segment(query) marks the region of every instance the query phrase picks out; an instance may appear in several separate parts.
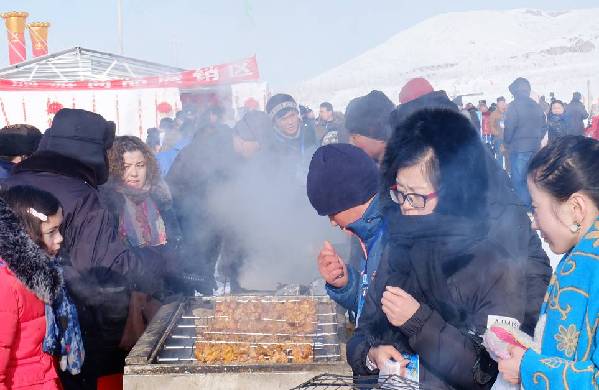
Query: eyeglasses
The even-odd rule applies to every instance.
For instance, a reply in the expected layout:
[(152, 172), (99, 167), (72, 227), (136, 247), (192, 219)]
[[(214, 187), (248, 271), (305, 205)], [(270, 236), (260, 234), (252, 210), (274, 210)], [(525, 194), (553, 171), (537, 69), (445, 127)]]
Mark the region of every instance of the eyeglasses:
[(427, 200), (436, 198), (439, 195), (435, 192), (425, 195), (414, 193), (405, 193), (397, 189), (397, 184), (390, 187), (390, 196), (394, 203), (401, 205), (405, 204), (406, 199), (413, 208), (418, 209), (425, 209)]

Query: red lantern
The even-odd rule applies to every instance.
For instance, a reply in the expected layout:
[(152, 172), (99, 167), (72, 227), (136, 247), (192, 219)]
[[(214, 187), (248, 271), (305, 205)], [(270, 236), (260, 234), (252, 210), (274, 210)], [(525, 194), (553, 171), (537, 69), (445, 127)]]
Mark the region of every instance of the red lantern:
[(63, 108), (63, 105), (57, 102), (53, 102), (48, 104), (47, 109), (48, 114), (50, 114), (54, 115)]
[(157, 105), (157, 111), (161, 114), (167, 114), (172, 112), (172, 106), (168, 103), (166, 102), (162, 102)]

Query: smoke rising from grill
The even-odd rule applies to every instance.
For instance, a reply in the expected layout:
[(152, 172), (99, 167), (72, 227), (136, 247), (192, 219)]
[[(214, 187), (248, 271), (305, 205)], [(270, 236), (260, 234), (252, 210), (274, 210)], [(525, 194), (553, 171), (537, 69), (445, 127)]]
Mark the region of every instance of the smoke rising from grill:
[(328, 220), (317, 215), (307, 199), (305, 185), (305, 172), (298, 174), (289, 170), (287, 164), (279, 165), (266, 158), (261, 161), (246, 161), (238, 165), (235, 172), (229, 180), (213, 184), (206, 197), (206, 207), (211, 214), (241, 246), (244, 250), (247, 256), (240, 271), (240, 284), (246, 289), (273, 289), (280, 283), (297, 283), (306, 284), (319, 277), (316, 262), (316, 258), (324, 240), (340, 243), (347, 241), (340, 231), (332, 228)]

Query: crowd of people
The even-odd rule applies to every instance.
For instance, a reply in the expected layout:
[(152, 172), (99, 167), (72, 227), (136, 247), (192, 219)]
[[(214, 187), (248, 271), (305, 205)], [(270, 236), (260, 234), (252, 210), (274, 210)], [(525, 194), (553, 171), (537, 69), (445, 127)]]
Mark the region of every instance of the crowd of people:
[[(188, 108), (147, 131), (147, 139), (116, 135), (115, 124), (94, 113), (79, 109), (61, 109), (43, 134), (30, 125), (11, 125), (0, 130), (0, 337), (0, 388), (95, 389), (123, 372), (124, 358), (163, 304), (194, 294), (212, 295), (219, 291), (245, 293), (240, 276), (250, 250), (211, 206), (215, 195), (250, 170), (277, 176), (265, 187), (234, 194), (242, 204), (252, 190), (282, 193), (282, 186), (309, 200), (316, 213), (351, 235), (349, 255), (325, 240), (315, 262), (329, 297), (346, 310), (357, 328), (347, 345), (347, 360), (358, 380), (368, 381), (391, 359), (404, 366), (418, 362), (420, 383), (447, 389), (490, 389), (497, 378), (529, 388), (591, 388), (599, 374), (596, 352), (598, 315), (595, 279), (599, 249), (599, 164), (598, 118), (590, 120), (578, 91), (569, 103), (531, 99), (531, 83), (520, 77), (509, 86), (513, 101), (500, 97), (489, 107), (484, 100), (475, 107), (434, 88), (427, 80), (418, 77), (407, 82), (395, 102), (378, 90), (351, 100), (342, 114), (328, 102), (320, 104), (318, 115), (286, 93), (271, 96), (262, 112), (254, 104), (232, 128), (226, 124), (225, 110), (218, 106)], [(483, 338), (493, 321), (505, 321), (539, 341), (536, 348), (511, 347), (509, 355), (498, 358), (484, 349)], [(539, 236), (563, 259), (553, 273)], [(275, 201), (263, 212), (282, 213)]]

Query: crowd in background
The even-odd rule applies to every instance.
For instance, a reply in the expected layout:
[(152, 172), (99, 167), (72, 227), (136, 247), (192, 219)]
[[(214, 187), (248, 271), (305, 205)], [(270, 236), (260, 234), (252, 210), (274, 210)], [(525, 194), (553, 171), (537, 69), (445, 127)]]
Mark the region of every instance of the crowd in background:
[[(578, 91), (567, 105), (556, 98), (532, 100), (529, 80), (518, 78), (508, 87), (514, 98), (498, 97), (494, 103), (464, 104), (462, 96), (452, 100), (421, 77), (408, 81), (398, 96), (398, 104), (378, 90), (351, 100), (343, 113), (323, 101), (317, 114), (285, 93), (271, 96), (262, 112), (254, 104), (233, 127), (228, 126), (222, 106), (187, 107), (148, 131), (146, 141), (133, 136), (116, 136), (115, 125), (98, 114), (78, 109), (61, 109), (44, 133), (26, 124), (0, 129), (0, 368), (0, 388), (96, 389), (122, 373), (126, 356), (161, 306), (185, 296), (248, 292), (240, 282), (240, 272), (248, 256), (248, 248), (211, 209), (212, 190), (252, 167), (259, 172), (265, 168), (284, 179), (260, 190), (277, 193), (283, 184), (309, 200), (317, 213), (352, 235), (350, 253), (345, 260), (331, 242), (324, 242), (316, 261), (328, 295), (347, 311), (357, 328), (347, 347), (347, 359), (356, 375), (375, 375), (390, 358), (406, 366), (417, 356), (421, 382), (445, 388), (491, 388), (500, 370), (505, 380), (535, 388), (550, 382), (578, 388), (590, 385), (599, 371), (596, 363), (597, 294), (595, 284), (599, 207), (599, 117), (589, 117)], [(493, 359), (481, 342), (491, 317), (509, 318), (520, 331), (532, 336), (540, 318), (545, 328), (537, 347), (511, 349), (509, 355)], [(554, 278), (537, 229), (554, 252), (566, 254)], [(263, 212), (278, 212), (276, 203)]]

